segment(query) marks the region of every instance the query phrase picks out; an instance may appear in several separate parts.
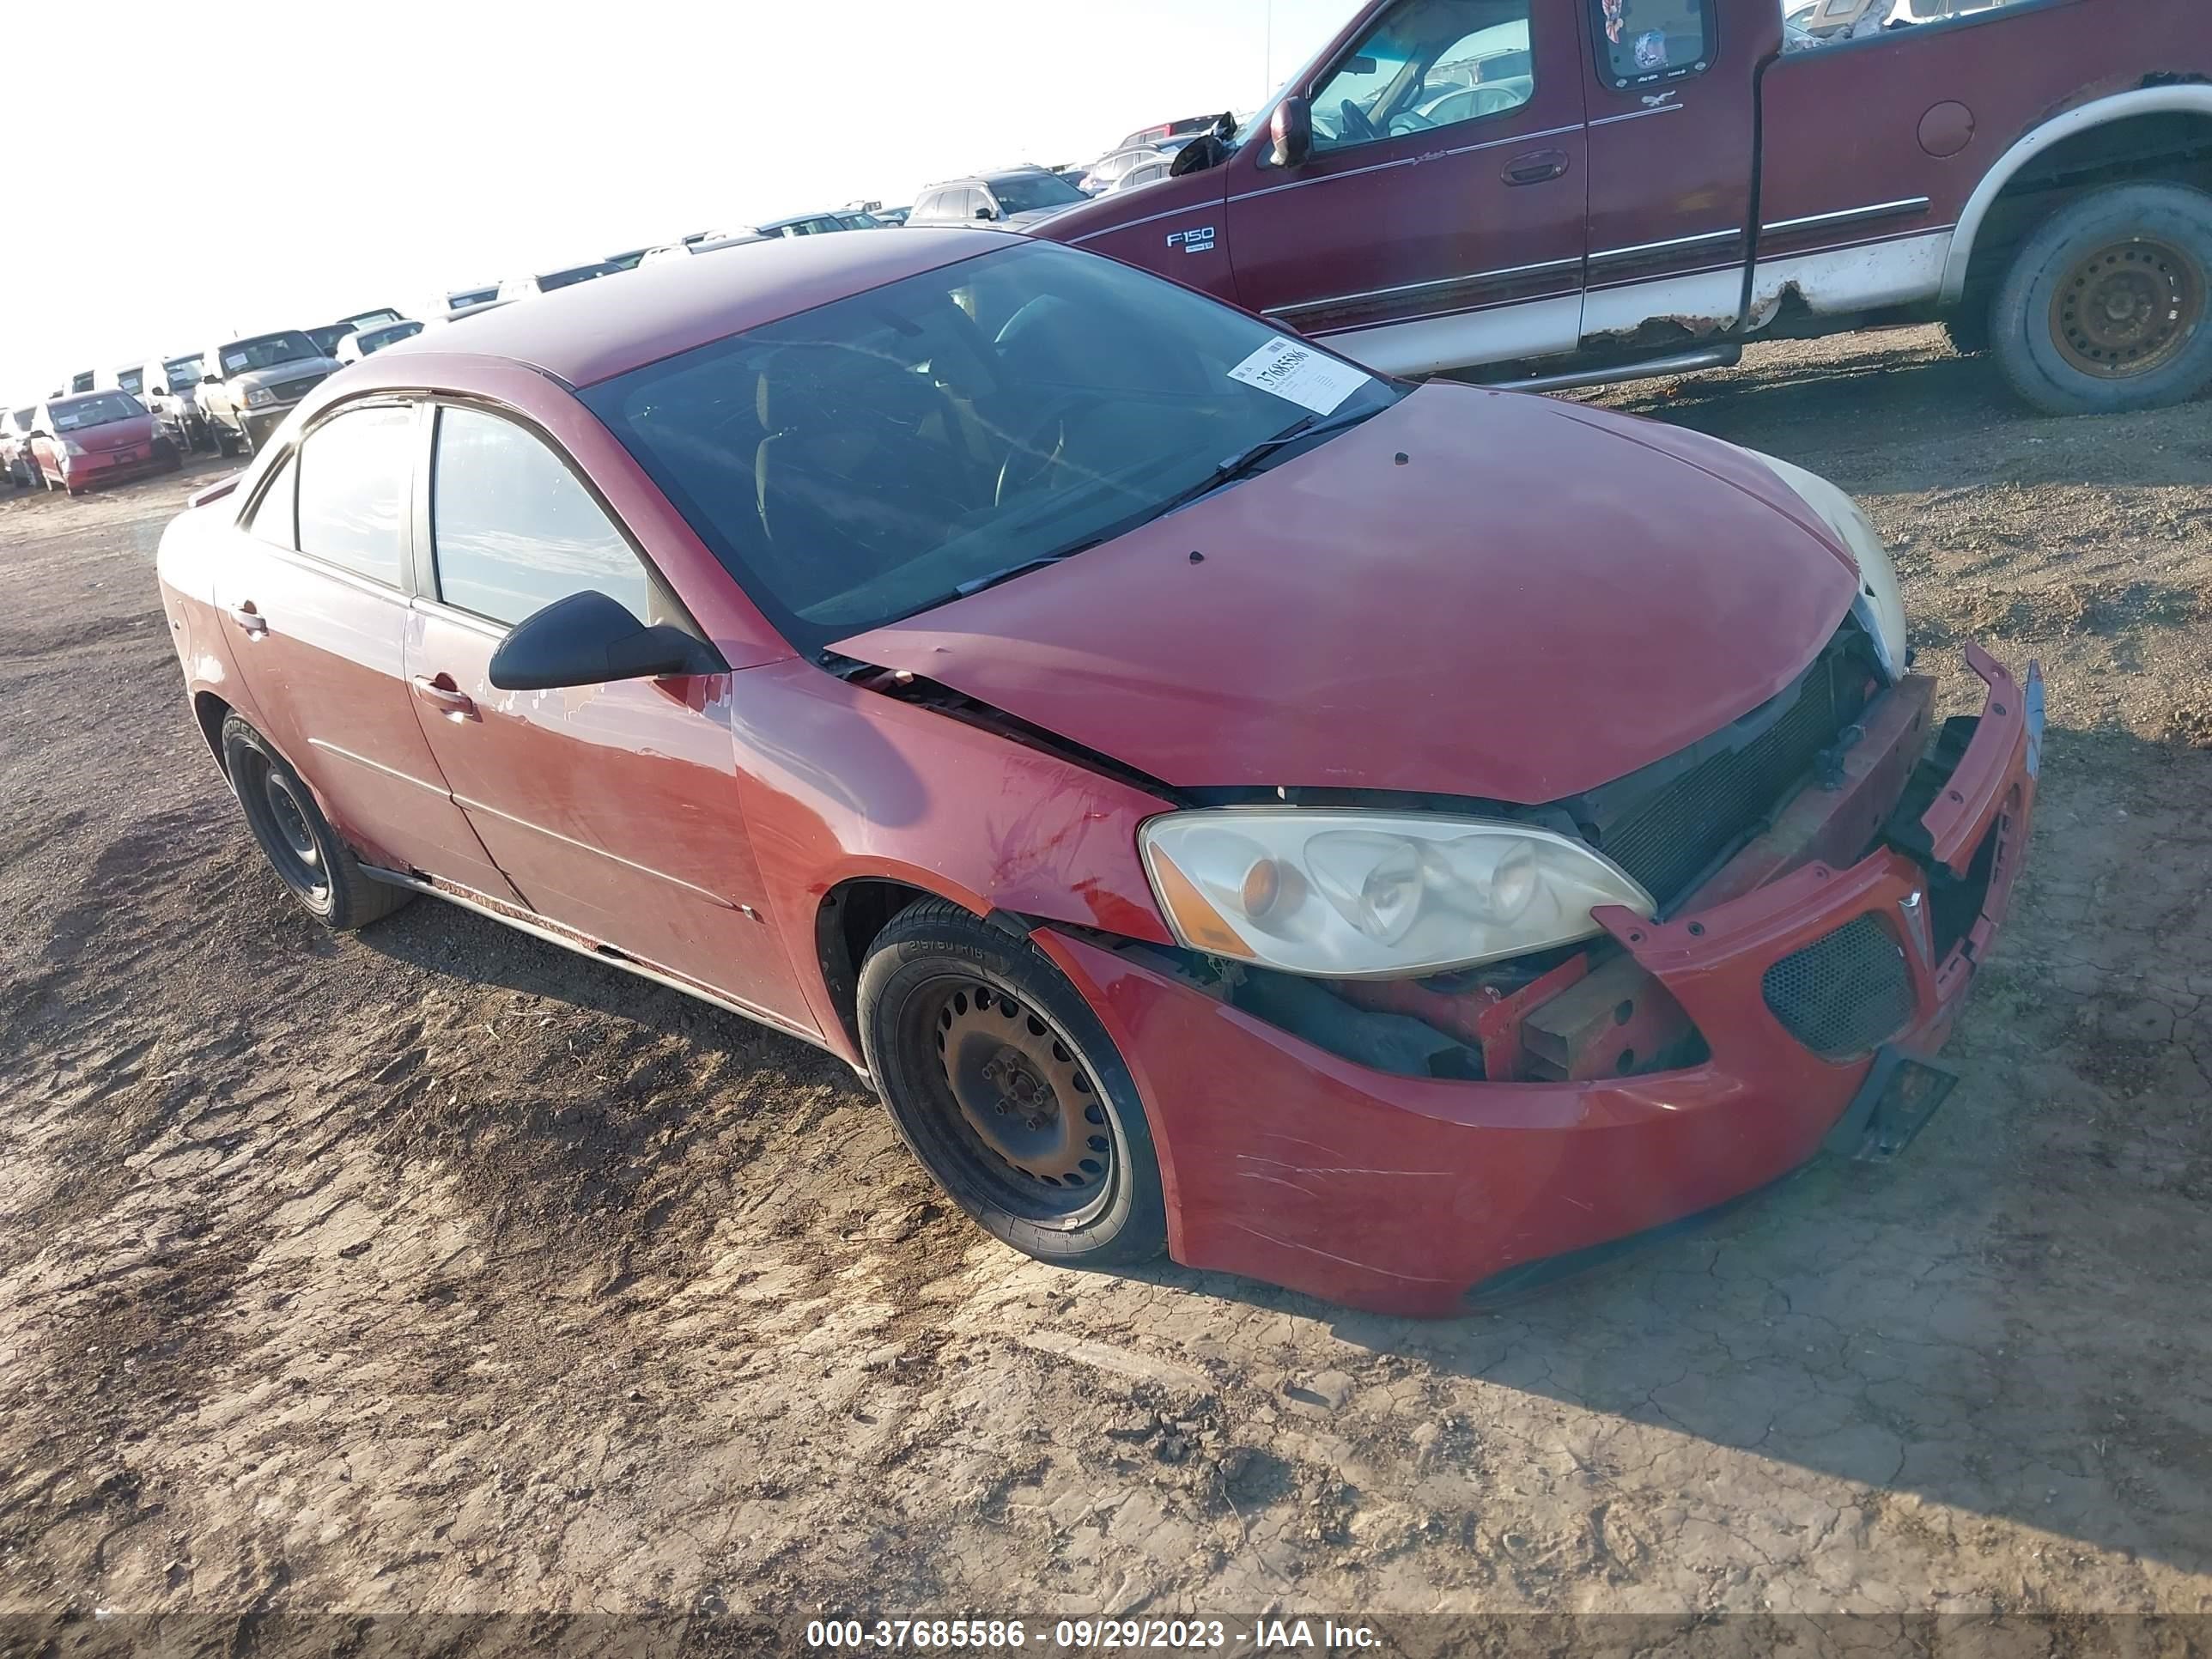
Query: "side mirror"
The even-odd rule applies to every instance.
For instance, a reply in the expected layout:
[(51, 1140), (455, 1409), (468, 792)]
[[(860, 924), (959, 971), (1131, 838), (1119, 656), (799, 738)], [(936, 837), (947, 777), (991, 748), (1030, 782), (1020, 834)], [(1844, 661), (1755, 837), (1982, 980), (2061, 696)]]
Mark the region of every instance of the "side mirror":
[(996, 214), (991, 207), (987, 205), (975, 208), (974, 217), (979, 221), (991, 221), (995, 219)]
[(635, 679), (726, 672), (727, 665), (713, 647), (673, 625), (642, 625), (623, 605), (602, 592), (586, 590), (548, 605), (514, 627), (489, 664), (489, 683), (501, 690), (536, 690), (595, 685)]
[(167, 389), (160, 385), (155, 385), (147, 389), (147, 395), (152, 397), (164, 397), (167, 395)]
[(1313, 149), (1310, 101), (1302, 97), (1286, 97), (1279, 101), (1271, 117), (1272, 160), (1276, 167), (1292, 168), (1304, 165)]

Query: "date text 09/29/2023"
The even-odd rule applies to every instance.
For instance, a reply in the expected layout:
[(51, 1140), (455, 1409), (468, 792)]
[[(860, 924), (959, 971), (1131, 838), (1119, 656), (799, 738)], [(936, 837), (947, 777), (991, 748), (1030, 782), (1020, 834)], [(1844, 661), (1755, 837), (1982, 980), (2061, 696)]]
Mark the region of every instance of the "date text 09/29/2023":
[(1367, 1624), (1328, 1617), (1255, 1619), (1248, 1620), (1087, 1618), (1045, 1621), (1018, 1619), (852, 1619), (810, 1621), (805, 1634), (810, 1650), (994, 1651), (1035, 1647), (1066, 1650), (1215, 1650), (1299, 1653), (1378, 1650), (1383, 1643)]

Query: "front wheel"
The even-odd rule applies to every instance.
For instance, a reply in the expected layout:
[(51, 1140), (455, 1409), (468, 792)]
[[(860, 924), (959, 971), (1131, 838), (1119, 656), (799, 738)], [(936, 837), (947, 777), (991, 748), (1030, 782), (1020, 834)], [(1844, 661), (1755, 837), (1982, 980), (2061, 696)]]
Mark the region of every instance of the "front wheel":
[(1129, 1266), (1155, 1258), (1166, 1244), (1165, 1204), (1148, 1123), (1132, 1079), (1097, 1016), (1041, 951), (999, 933), (954, 903), (926, 899), (902, 912), (880, 934), (860, 973), (857, 1003), (864, 1053), (880, 1093), (910, 1149), (957, 1204), (994, 1237), (1037, 1259), (1076, 1267)]
[(2036, 408), (2054, 415), (2125, 411), (2184, 403), (2212, 386), (2212, 321), (2208, 321), (2208, 294), (2212, 294), (2212, 195), (2179, 185), (2148, 184), (2099, 190), (2058, 211), (2023, 245), (1996, 298), (1992, 314), (1993, 342), (1999, 362), (2015, 390)]
[(401, 907), (413, 896), (409, 890), (372, 880), (322, 813), (305, 782), (249, 722), (233, 714), (222, 724), (221, 740), (225, 769), (254, 836), (275, 872), (301, 906), (324, 925), (337, 932), (359, 928)]

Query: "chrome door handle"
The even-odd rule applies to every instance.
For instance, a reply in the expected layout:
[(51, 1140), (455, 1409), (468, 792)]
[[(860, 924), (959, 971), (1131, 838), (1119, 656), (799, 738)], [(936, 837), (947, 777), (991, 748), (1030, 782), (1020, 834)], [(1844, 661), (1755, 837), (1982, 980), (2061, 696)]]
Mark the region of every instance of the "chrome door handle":
[(266, 635), (269, 628), (268, 621), (259, 614), (252, 602), (246, 601), (238, 605), (228, 607), (228, 613), (235, 624), (251, 637), (258, 638)]
[(476, 720), (480, 718), (473, 700), (453, 685), (449, 677), (441, 674), (434, 678), (417, 675), (411, 678), (411, 685), (416, 696), (452, 720)]

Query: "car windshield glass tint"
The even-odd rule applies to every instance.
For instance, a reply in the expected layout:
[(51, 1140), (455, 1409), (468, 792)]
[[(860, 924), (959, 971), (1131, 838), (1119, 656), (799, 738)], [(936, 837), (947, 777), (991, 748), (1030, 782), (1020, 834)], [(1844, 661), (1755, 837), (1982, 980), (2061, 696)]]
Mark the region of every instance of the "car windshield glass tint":
[(252, 372), (285, 363), (315, 358), (322, 355), (307, 336), (295, 331), (241, 340), (222, 349), (221, 358), (226, 375)]
[(360, 349), (364, 352), (373, 352), (420, 332), (422, 325), (418, 322), (410, 321), (362, 331), (357, 337)]
[(135, 399), (123, 393), (118, 392), (54, 406), (51, 410), (57, 430), (64, 431), (110, 423), (142, 415), (144, 411)]
[(202, 365), (198, 358), (185, 358), (164, 363), (163, 368), (167, 386), (173, 393), (197, 385), (202, 377)]
[(1004, 211), (1012, 214), (1082, 202), (1088, 199), (1073, 185), (1054, 175), (1041, 173), (1003, 178), (993, 180), (990, 188)]
[[(1347, 420), (1386, 406), (1396, 390), (1337, 359), (1285, 340), (1252, 318), (1132, 268), (1042, 244), (1005, 249), (860, 294), (635, 370), (586, 391), (584, 397), (796, 647), (806, 650), (937, 604), (1021, 563), (1072, 551), (1136, 527), (1207, 483), (1225, 462), (1316, 414)], [(1269, 370), (1303, 356), (1312, 377), (1263, 389)]]

